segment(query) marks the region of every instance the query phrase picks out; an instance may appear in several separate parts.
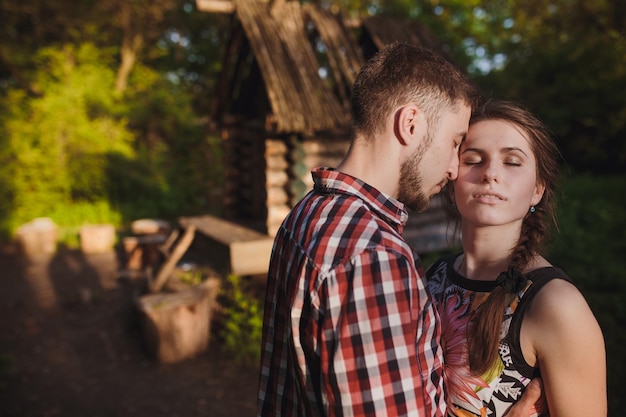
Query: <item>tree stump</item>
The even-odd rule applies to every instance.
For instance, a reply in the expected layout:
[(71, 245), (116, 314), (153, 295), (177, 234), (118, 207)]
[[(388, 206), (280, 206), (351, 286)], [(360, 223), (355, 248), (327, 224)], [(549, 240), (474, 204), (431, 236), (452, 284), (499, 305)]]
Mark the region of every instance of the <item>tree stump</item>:
[(85, 253), (90, 254), (101, 253), (105, 253), (112, 250), (115, 242), (116, 234), (115, 228), (113, 224), (94, 224), (92, 225), (85, 225), (80, 227), (79, 234), (81, 246), (81, 250)]
[(24, 255), (29, 256), (44, 254), (52, 254), (56, 252), (57, 238), (57, 226), (50, 218), (37, 218), (23, 225), (18, 228), (16, 235), (21, 251)]
[(206, 350), (209, 344), (212, 312), (220, 286), (220, 280), (216, 278), (209, 278), (201, 283), (178, 292), (150, 294), (141, 297), (138, 301), (138, 307), (142, 315), (142, 328), (145, 344), (150, 354), (161, 363), (174, 363), (194, 356)]

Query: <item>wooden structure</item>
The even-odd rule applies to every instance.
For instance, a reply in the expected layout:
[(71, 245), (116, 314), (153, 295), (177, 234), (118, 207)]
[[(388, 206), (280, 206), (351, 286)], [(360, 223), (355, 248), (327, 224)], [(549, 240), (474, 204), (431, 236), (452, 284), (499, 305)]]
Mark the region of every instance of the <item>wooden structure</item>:
[(210, 278), (200, 284), (185, 289), (181, 291), (169, 293), (155, 293), (144, 295), (138, 299), (138, 308), (141, 314), (142, 330), (145, 345), (149, 353), (157, 360), (162, 363), (174, 363), (192, 357), (206, 350), (210, 339), (211, 320), (216, 298), (220, 287), (220, 280), (216, 278)]
[(268, 270), (273, 241), (273, 237), (213, 216), (206, 215), (193, 217), (183, 217), (179, 219), (180, 225), (188, 230), (192, 228), (197, 231), (195, 243), (202, 253), (210, 254), (211, 266), (221, 273), (231, 273), (239, 275), (250, 275), (265, 274)]
[[(386, 17), (372, 17), (352, 23), (316, 4), (277, 0), (271, 3), (259, 0), (196, 0), (199, 10), (212, 13), (230, 13), (233, 19), (211, 115), (217, 126), (223, 142), (225, 177), (223, 192), (223, 211), (227, 219), (273, 237), (289, 209), (312, 187), (310, 170), (318, 165), (337, 166), (348, 149), (350, 137), (350, 99), (351, 87), (359, 70), (365, 61), (385, 44), (395, 41), (405, 41), (426, 46), (444, 53), (426, 27), (414, 20)], [(418, 251), (441, 248), (441, 239), (439, 228), (433, 241), (428, 234), (433, 221), (441, 225), (443, 218), (441, 211), (435, 208), (411, 217), (407, 235), (415, 238), (413, 243)]]
[[(192, 243), (196, 234), (196, 224), (188, 224), (181, 230), (175, 227), (165, 239), (153, 240), (137, 240), (137, 245), (158, 250), (160, 261), (145, 265), (145, 277), (147, 281), (148, 294), (138, 297), (136, 305), (140, 314), (143, 339), (148, 352), (152, 357), (162, 363), (173, 363), (192, 357), (206, 350), (210, 339), (211, 320), (221, 282), (219, 275), (209, 276), (198, 284), (188, 285), (179, 280), (174, 279), (174, 273), (177, 265)], [(156, 233), (151, 236), (163, 236)]]

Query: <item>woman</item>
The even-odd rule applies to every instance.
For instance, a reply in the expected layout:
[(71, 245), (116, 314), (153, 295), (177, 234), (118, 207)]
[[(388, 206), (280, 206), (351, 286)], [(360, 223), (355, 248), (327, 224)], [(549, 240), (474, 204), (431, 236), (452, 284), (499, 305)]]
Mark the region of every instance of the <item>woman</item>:
[(541, 375), (548, 410), (533, 410), (534, 415), (548, 411), (551, 416), (607, 416), (605, 347), (601, 330), (585, 300), (562, 270), (552, 266), (538, 251), (549, 228), (555, 224), (554, 205), (558, 163), (558, 150), (542, 123), (525, 110), (508, 102), (489, 101), (477, 109), (472, 117), (467, 137), (461, 147), (458, 178), (449, 188), (449, 197), (460, 218), (463, 253), (438, 260), (428, 271), (429, 286), (441, 317), (446, 370), (444, 378), (449, 395), (449, 413), (458, 416), (502, 416), (519, 397), (532, 378)]

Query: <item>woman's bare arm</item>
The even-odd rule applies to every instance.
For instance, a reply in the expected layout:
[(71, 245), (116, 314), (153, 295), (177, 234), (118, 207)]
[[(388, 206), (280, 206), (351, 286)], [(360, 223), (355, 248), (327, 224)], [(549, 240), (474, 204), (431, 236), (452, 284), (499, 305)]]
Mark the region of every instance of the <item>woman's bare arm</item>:
[(550, 282), (538, 293), (522, 324), (522, 349), (529, 364), (534, 358), (540, 369), (546, 398), (551, 417), (607, 416), (606, 367), (606, 357), (603, 335), (597, 321), (582, 294), (569, 282), (557, 279)]

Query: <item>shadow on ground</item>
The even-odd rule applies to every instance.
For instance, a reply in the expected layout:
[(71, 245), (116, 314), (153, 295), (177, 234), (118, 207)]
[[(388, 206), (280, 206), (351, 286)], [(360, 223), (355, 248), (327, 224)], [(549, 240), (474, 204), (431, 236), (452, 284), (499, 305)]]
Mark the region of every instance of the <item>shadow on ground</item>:
[(61, 249), (56, 254), (25, 258), (8, 246), (0, 249), (0, 415), (6, 417), (29, 417), (52, 416), (75, 417), (108, 417), (215, 416), (246, 417), (255, 415), (257, 369), (239, 365), (222, 352), (216, 339), (211, 340), (208, 351), (195, 358), (177, 364), (163, 365), (150, 359), (143, 347), (138, 318), (134, 306), (134, 299), (140, 292), (138, 282), (117, 279), (118, 261), (115, 252), (86, 255), (77, 250)]

